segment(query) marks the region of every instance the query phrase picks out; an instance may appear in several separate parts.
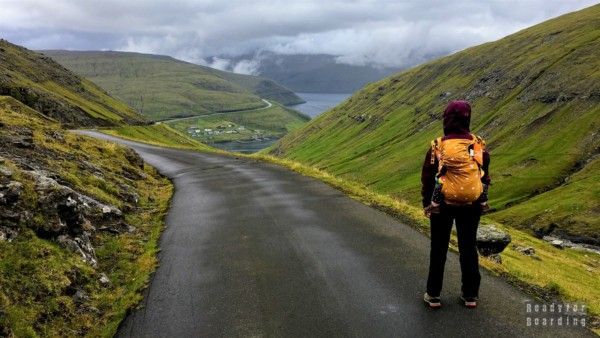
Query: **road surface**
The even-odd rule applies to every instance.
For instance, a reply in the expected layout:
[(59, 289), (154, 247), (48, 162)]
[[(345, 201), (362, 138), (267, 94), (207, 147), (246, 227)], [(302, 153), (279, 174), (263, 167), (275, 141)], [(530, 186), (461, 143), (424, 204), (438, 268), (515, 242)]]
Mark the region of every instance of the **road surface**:
[(528, 327), (526, 309), (527, 297), (517, 289), (483, 271), (480, 306), (474, 310), (463, 308), (458, 301), (460, 286), (457, 254), (449, 254), (441, 310), (429, 310), (422, 301), (428, 265), (429, 240), (420, 233), (388, 216), (351, 199), (325, 184), (269, 164), (247, 160), (143, 145), (92, 132), (85, 133), (131, 146), (150, 164), (172, 179), (176, 188), (161, 240), (160, 265), (153, 277), (140, 309), (134, 310), (118, 329), (117, 337), (399, 337), (444, 336), (496, 337), (563, 336), (575, 337), (591, 335), (590, 331), (571, 328)]

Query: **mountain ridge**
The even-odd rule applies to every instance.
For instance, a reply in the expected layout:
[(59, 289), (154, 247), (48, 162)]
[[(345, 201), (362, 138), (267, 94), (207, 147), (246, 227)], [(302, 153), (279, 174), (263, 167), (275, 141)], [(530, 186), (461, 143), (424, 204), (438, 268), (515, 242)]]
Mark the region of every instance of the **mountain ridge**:
[(81, 51), (47, 50), (42, 52), (73, 71), (92, 80), (112, 94), (128, 103), (139, 112), (154, 119), (200, 115), (229, 110), (237, 110), (259, 108), (264, 105), (261, 98), (277, 101), (285, 105), (304, 102), (292, 92), (270, 80), (254, 76), (234, 74), (176, 59), (168, 56), (130, 52), (108, 51)]
[(6, 95), (11, 96), (45, 115), (68, 125), (76, 127), (87, 126), (112, 126), (126, 123), (141, 124), (145, 123), (145, 119), (126, 105), (111, 97), (103, 90), (88, 80), (72, 73), (48, 57), (4, 40), (0, 40), (0, 95)]

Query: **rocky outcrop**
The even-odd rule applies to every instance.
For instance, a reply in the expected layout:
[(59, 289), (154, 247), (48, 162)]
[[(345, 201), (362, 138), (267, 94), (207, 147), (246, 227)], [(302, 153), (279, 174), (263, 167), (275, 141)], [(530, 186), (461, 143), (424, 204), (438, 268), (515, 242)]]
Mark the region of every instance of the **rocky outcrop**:
[[(96, 254), (91, 240), (95, 231), (105, 231), (116, 234), (135, 231), (135, 228), (125, 223), (122, 211), (114, 206), (100, 202), (92, 197), (82, 194), (67, 186), (58, 182), (52, 173), (39, 170), (22, 171), (22, 176), (31, 180), (36, 196), (37, 204), (36, 209), (44, 218), (43, 222), (31, 222), (31, 216), (25, 204), (21, 201), (23, 190), (23, 183), (11, 179), (13, 172), (6, 167), (0, 166), (0, 212), (3, 216), (0, 221), (0, 240), (11, 240), (16, 237), (21, 226), (26, 223), (36, 224), (34, 229), (40, 237), (55, 241), (61, 246), (79, 255), (84, 261), (93, 266), (97, 265)], [(131, 187), (122, 184), (123, 190), (127, 190), (129, 203), (137, 203), (137, 196)]]
[(4, 158), (0, 157), (0, 236), (0, 240), (11, 240), (16, 236), (17, 232), (13, 226), (20, 223), (28, 218), (28, 213), (25, 209), (24, 212), (16, 211), (14, 207), (18, 202), (23, 192), (23, 186), (20, 182), (12, 180), (13, 171), (4, 165), (5, 161)]
[[(111, 173), (102, 167), (101, 161), (93, 161), (92, 157), (82, 152), (76, 153), (80, 149), (78, 143), (68, 143), (64, 132), (52, 127), (42, 128), (38, 125), (31, 125), (18, 123), (12, 124), (6, 118), (21, 111), (29, 112), (26, 107), (10, 100), (3, 100), (0, 104), (9, 104), (11, 109), (4, 113), (6, 106), (0, 106), (4, 119), (0, 119), (4, 125), (0, 130), (0, 241), (12, 241), (26, 228), (34, 231), (38, 237), (53, 241), (79, 256), (87, 263), (93, 266), (98, 264), (93, 242), (97, 231), (113, 234), (131, 233), (137, 229), (125, 222), (122, 210), (116, 206), (105, 203), (73, 188), (74, 183), (60, 175), (70, 175), (75, 172), (82, 177), (93, 177), (94, 181), (105, 182), (96, 189), (113, 184), (109, 191), (114, 197), (124, 202), (119, 205), (127, 212), (136, 208), (140, 198), (133, 182), (148, 178), (144, 171), (144, 162), (138, 154), (131, 150), (123, 150), (123, 155), (117, 164), (111, 167)], [(61, 170), (62, 163), (74, 164), (73, 170)], [(67, 146), (72, 147), (72, 151), (56, 151)], [(115, 182), (115, 176), (122, 178), (121, 182)]]
[(144, 161), (139, 154), (132, 149), (130, 148), (126, 148), (125, 151), (125, 157), (130, 164), (138, 168), (143, 170), (144, 168)]
[(90, 197), (59, 183), (45, 173), (38, 171), (30, 171), (25, 173), (35, 181), (35, 189), (38, 195), (38, 205), (46, 217), (46, 223), (36, 230), (41, 236), (56, 240), (60, 245), (78, 254), (88, 263), (93, 266), (97, 265), (94, 247), (90, 240), (91, 234), (97, 230), (94, 224), (101, 224), (103, 228), (120, 228), (127, 227), (124, 223), (121, 210), (114, 206), (102, 203)]
[[(0, 167), (0, 299), (0, 337), (11, 337), (25, 334), (33, 336), (99, 336), (114, 318), (113, 313), (121, 312), (133, 304), (139, 283), (121, 276), (147, 277), (148, 267), (137, 261), (153, 246), (166, 201), (160, 194), (150, 202), (148, 198), (155, 188), (168, 187), (167, 181), (145, 166), (138, 155), (121, 147), (66, 131), (58, 121), (77, 126), (92, 124), (96, 116), (104, 116), (120, 124), (125, 123), (120, 117), (135, 116), (127, 107), (99, 92), (97, 87), (84, 80), (63, 78), (64, 70), (53, 66), (42, 72), (35, 65), (40, 57), (31, 54), (31, 65), (14, 53), (0, 41)], [(7, 315), (7, 309), (27, 309), (12, 320)], [(110, 110), (110, 105), (124, 111)], [(50, 75), (55, 67), (58, 76)]]
[(528, 247), (516, 246), (515, 249), (515, 251), (519, 252), (524, 255), (527, 256), (535, 256), (536, 252), (534, 248), (532, 247)]
[(562, 238), (553, 236), (545, 236), (542, 238), (556, 248), (561, 249), (568, 248), (581, 251), (594, 252), (592, 253), (600, 254), (600, 247), (588, 244), (582, 243), (576, 243), (571, 241), (567, 239)]
[(12, 241), (18, 234), (18, 232), (10, 228), (4, 226), (0, 226), (0, 241)]

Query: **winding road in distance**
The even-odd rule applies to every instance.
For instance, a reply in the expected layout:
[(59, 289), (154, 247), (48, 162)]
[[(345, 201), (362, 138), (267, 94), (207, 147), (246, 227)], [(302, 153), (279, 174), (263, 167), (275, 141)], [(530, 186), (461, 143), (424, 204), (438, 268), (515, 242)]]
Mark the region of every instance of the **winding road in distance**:
[(266, 106), (258, 108), (242, 109), (216, 113), (214, 113), (184, 117), (167, 119), (159, 121), (154, 122), (154, 126), (162, 123), (170, 123), (201, 118), (205, 118), (215, 116), (225, 115), (235, 113), (246, 112), (259, 111), (271, 108), (274, 105), (266, 99), (261, 99), (266, 105)]
[(244, 159), (148, 146), (85, 130), (88, 135), (117, 142), (132, 147), (150, 164), (172, 179), (176, 188), (160, 244), (160, 264), (147, 290), (141, 307), (127, 316), (117, 332), (118, 337), (418, 337), (426, 336), (467, 337), (593, 336), (590, 331), (568, 327), (528, 327), (526, 309), (527, 296), (515, 288), (483, 271), (480, 306), (474, 310), (463, 308), (458, 301), (460, 286), (458, 256), (449, 252), (441, 311), (425, 308), (422, 299), (428, 267), (429, 241), (424, 235), (388, 216), (351, 199), (325, 184), (270, 164)]

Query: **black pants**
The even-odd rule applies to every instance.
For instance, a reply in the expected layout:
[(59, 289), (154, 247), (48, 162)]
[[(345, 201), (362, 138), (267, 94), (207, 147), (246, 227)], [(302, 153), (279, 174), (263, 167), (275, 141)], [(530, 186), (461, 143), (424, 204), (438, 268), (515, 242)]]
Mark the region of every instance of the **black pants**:
[(478, 259), (478, 255), (476, 247), (476, 234), (479, 223), (481, 212), (480, 206), (455, 206), (441, 205), (441, 212), (438, 214), (432, 214), (430, 219), (431, 227), (431, 245), (429, 274), (427, 284), (427, 293), (431, 296), (436, 297), (440, 295), (442, 289), (444, 270), (453, 221), (456, 222), (457, 233), (460, 256), (460, 263), (462, 278), (462, 294), (466, 297), (477, 297), (479, 292), (480, 278)]

